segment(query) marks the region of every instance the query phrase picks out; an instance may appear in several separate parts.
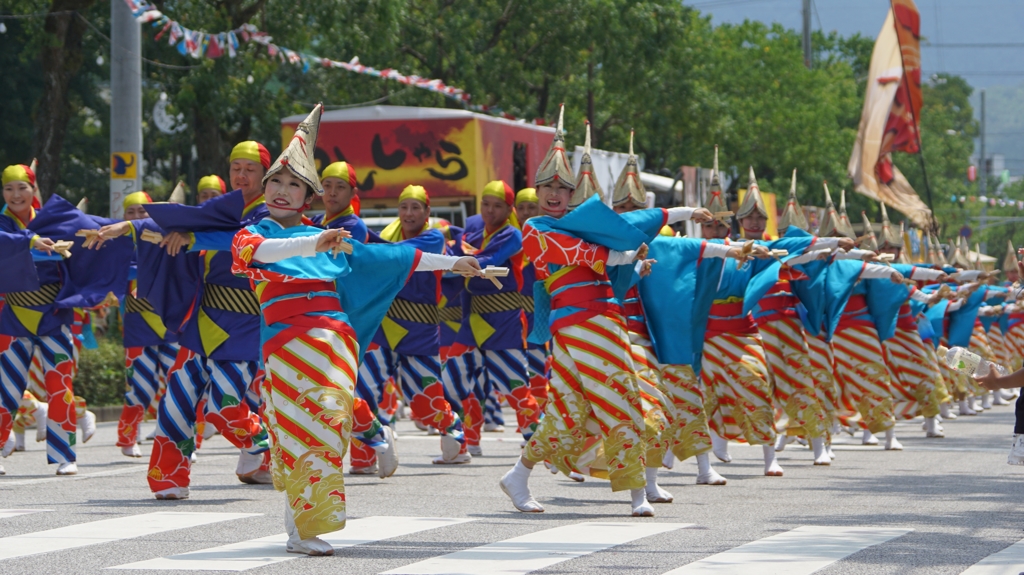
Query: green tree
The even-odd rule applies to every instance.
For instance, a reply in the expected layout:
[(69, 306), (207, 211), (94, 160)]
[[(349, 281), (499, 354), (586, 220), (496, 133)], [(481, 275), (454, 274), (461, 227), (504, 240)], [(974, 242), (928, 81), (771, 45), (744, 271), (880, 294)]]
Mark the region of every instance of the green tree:
[[(358, 55), (364, 64), (442, 80), (473, 95), (473, 103), (496, 106), (517, 117), (554, 122), (561, 102), (565, 102), (569, 145), (582, 144), (584, 118), (592, 123), (596, 147), (625, 151), (631, 129), (636, 131), (636, 151), (644, 156), (649, 170), (672, 174), (682, 165), (710, 166), (713, 147), (719, 144), (723, 168), (737, 175), (732, 187), (746, 186), (746, 165), (753, 166), (763, 189), (785, 195), (791, 170), (798, 168), (800, 201), (814, 206), (822, 203), (821, 181), (827, 180), (836, 192), (850, 184), (845, 172), (860, 115), (873, 40), (857, 35), (815, 34), (813, 68), (804, 67), (800, 37), (795, 31), (758, 22), (713, 26), (709, 17), (675, 0), (568, 0), (555, 4), (531, 0), (217, 0), (159, 0), (156, 6), (184, 26), (215, 33), (250, 22), (272, 35), (274, 44), (343, 61)], [(253, 138), (279, 150), (281, 117), (306, 112), (318, 100), (330, 107), (373, 103), (459, 107), (459, 103), (434, 93), (337, 69), (286, 64), (257, 43), (242, 43), (236, 58), (192, 59), (154, 37), (155, 28), (143, 27), (146, 187), (162, 198), (179, 179), (193, 184), (206, 173), (226, 176), (228, 152), (237, 141)], [(93, 25), (82, 34), (79, 71), (71, 75), (66, 92), (70, 108), (56, 189), (70, 198), (91, 197), (95, 214), (106, 212), (109, 100), (104, 100), (109, 5), (102, 4), (80, 12)], [(960, 78), (946, 77), (926, 85), (922, 122), (925, 156), (940, 221), (962, 221), (961, 207), (942, 199), (972, 189), (962, 181), (974, 131), (969, 102), (970, 87)], [(0, 43), (0, 63), (18, 70), (0, 79), (12, 94), (0, 112), (0, 128), (8, 136), (0, 147), (0, 160), (26, 162), (39, 141), (36, 130), (47, 85), (38, 72), (48, 32), (44, 20), (18, 20), (8, 32), (13, 42)], [(188, 126), (182, 133), (164, 134), (151, 122), (151, 109), (166, 96), (167, 111)], [(924, 195), (916, 157), (897, 154), (896, 162)], [(36, 0), (13, 0), (15, 12), (45, 11), (58, 5)], [(849, 195), (850, 212), (865, 210), (877, 218), (877, 208), (863, 196)]]

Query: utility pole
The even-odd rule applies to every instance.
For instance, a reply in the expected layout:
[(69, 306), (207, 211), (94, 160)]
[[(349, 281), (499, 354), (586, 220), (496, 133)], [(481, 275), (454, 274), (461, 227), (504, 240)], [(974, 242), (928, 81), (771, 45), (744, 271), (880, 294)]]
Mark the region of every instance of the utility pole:
[(110, 217), (119, 219), (123, 217), (122, 200), (126, 195), (142, 189), (141, 182), (143, 173), (141, 168), (142, 150), (141, 30), (125, 1), (111, 0), (111, 73), (110, 86), (111, 92), (110, 137), (111, 166), (110, 181)]
[(811, 0), (802, 0), (803, 41), (803, 48), (805, 65), (808, 69), (812, 68), (811, 32)]
[[(982, 89), (980, 95), (981, 99), (980, 142), (980, 155), (979, 196), (986, 196), (987, 185), (987, 174), (988, 168), (985, 145), (986, 127), (985, 90)], [(987, 226), (987, 215), (988, 201), (987, 197), (985, 202), (984, 200), (981, 210), (979, 221), (978, 232), (983, 231)], [(987, 252), (987, 242), (980, 242), (980, 248), (982, 252)]]

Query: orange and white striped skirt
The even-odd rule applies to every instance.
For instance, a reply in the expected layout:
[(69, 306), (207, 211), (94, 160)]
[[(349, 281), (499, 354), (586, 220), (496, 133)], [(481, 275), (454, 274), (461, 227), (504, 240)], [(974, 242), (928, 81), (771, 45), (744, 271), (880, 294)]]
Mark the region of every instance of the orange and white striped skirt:
[(345, 528), (346, 502), (342, 461), (353, 430), (354, 390), (357, 373), (357, 345), (352, 337), (325, 328), (311, 328), (270, 354), (266, 362), (266, 379), (263, 385), (265, 408), (264, 416), (272, 436), (272, 472), (275, 488), (286, 493), (300, 538), (305, 539)]
[(929, 418), (939, 414), (940, 396), (938, 389), (943, 388), (942, 375), (936, 362), (929, 360), (928, 346), (922, 342), (917, 332), (897, 328), (893, 337), (882, 343), (886, 361), (893, 375), (891, 391), (894, 399), (894, 415), (900, 419), (912, 419), (919, 415)]
[(588, 447), (588, 431), (602, 438), (604, 456), (607, 462), (607, 472), (613, 491), (639, 488), (645, 486), (646, 444), (643, 438), (645, 422), (637, 379), (624, 319), (616, 315), (598, 315), (571, 326), (563, 327), (553, 334), (552, 349), (553, 367), (549, 384), (549, 398), (541, 424), (522, 452), (528, 460), (538, 463), (547, 460), (565, 474), (575, 470), (576, 460)]
[[(835, 374), (841, 390), (842, 411), (839, 415), (841, 421), (847, 425), (856, 423), (874, 433), (884, 432), (894, 426), (894, 408), (891, 390), (891, 378), (877, 333), (873, 326), (858, 323), (853, 325), (841, 326), (835, 333), (832, 341), (835, 364)], [(853, 412), (860, 417), (852, 417)]]
[(706, 338), (703, 349), (702, 378), (708, 390), (705, 406), (711, 429), (721, 437), (729, 440), (744, 441), (752, 445), (764, 445), (774, 442), (776, 435), (772, 405), (772, 385), (760, 336), (719, 333)]
[(815, 373), (811, 364), (809, 346), (798, 316), (782, 316), (759, 324), (759, 329), (768, 365), (774, 380), (774, 396), (784, 416), (776, 421), (776, 426), (780, 431), (784, 428), (787, 435), (802, 436), (813, 438), (823, 437), (826, 432), (826, 414), (815, 389), (814, 380)]
[(670, 444), (671, 420), (666, 406), (669, 402), (663, 391), (663, 386), (660, 380), (660, 365), (656, 358), (652, 342), (641, 334), (630, 331), (629, 336), (631, 353), (638, 378), (637, 380), (641, 398), (645, 424), (644, 437), (646, 444), (646, 460), (659, 467)]

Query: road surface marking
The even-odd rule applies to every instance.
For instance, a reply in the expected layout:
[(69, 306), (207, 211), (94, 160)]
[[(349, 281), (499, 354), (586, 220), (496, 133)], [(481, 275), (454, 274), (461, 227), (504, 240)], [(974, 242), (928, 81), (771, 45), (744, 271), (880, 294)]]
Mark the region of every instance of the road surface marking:
[(961, 575), (1017, 575), (1024, 571), (1024, 540), (1021, 540), (996, 553), (991, 555), (964, 571)]
[[(216, 571), (241, 571), (294, 559), (302, 556), (286, 552), (287, 534), (275, 535), (207, 549), (116, 566), (108, 569), (134, 570), (139, 569), (159, 570)], [(437, 528), (473, 521), (473, 519), (374, 516), (347, 521), (346, 529), (319, 537), (337, 549), (375, 542)]]
[(126, 516), (78, 524), (65, 527), (13, 536), (0, 539), (0, 559), (8, 559), (76, 548), (134, 538), (143, 537), (163, 532), (194, 527), (207, 524), (262, 515), (250, 513), (172, 512), (155, 512), (145, 514)]
[(815, 526), (803, 526), (786, 532), (754, 541), (667, 572), (663, 575), (723, 575), (739, 573), (757, 573), (761, 575), (808, 575), (861, 550), (910, 533), (913, 529)]
[(52, 511), (49, 509), (0, 509), (0, 519), (4, 519), (17, 516), (41, 512)]
[(545, 530), (433, 558), (388, 571), (384, 575), (431, 575), (435, 574), (454, 575), (521, 575), (572, 559), (650, 536), (692, 526), (692, 524), (668, 523), (611, 523), (585, 522)]

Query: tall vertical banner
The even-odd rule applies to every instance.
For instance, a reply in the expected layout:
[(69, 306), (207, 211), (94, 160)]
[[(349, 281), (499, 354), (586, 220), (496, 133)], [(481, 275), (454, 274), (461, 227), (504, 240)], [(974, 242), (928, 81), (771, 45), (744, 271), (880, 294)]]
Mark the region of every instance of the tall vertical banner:
[(848, 167), (849, 177), (853, 180), (856, 191), (876, 201), (881, 201), (906, 215), (917, 227), (928, 228), (931, 224), (931, 212), (892, 161), (891, 152), (920, 153), (920, 112), (922, 106), (920, 40), (920, 16), (913, 0), (892, 0), (891, 7), (874, 46), (869, 71), (866, 95), (858, 132)]

